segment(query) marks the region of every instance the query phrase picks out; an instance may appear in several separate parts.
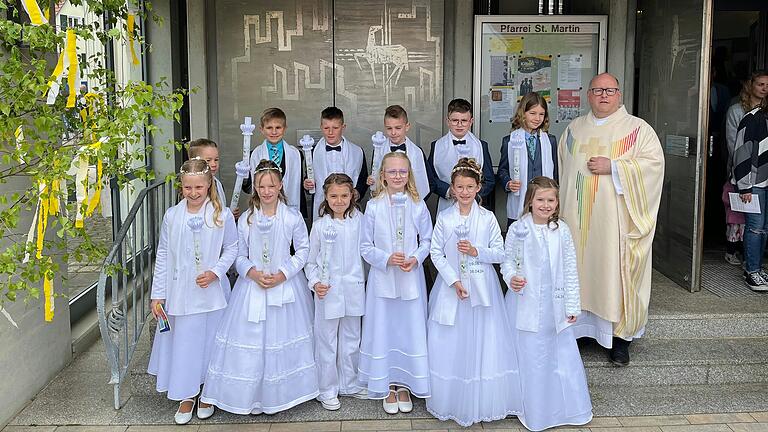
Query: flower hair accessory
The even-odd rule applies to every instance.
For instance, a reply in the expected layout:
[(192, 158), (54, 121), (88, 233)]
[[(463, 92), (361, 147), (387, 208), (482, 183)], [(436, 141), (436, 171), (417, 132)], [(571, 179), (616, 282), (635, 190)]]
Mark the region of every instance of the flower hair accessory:
[[(188, 171), (183, 169), (180, 169), (180, 175), (189, 175), (196, 176), (205, 175), (209, 173), (210, 172), (210, 168), (206, 161), (204, 169), (200, 171)], [(205, 162), (204, 160), (198, 157), (196, 157), (189, 160), (202, 160)]]
[(482, 177), (482, 172), (479, 170), (473, 167), (467, 166), (458, 166), (454, 168), (453, 167), (452, 173), (455, 173), (459, 171), (466, 170), (473, 172)]

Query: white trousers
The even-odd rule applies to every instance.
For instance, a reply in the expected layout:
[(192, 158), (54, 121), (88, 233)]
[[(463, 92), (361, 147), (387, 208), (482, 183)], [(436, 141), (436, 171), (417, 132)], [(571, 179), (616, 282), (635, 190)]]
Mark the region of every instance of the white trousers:
[(315, 347), (315, 361), (318, 372), (319, 393), (318, 400), (329, 400), (341, 395), (353, 394), (362, 390), (357, 378), (358, 363), (361, 334), (361, 316), (347, 316), (335, 319), (324, 319), (324, 307), (316, 307), (314, 325)]

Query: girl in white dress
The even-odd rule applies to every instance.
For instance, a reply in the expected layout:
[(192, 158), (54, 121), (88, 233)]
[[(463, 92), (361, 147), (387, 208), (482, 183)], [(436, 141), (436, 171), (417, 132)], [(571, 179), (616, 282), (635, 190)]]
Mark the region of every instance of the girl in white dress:
[(558, 185), (553, 179), (537, 176), (531, 182), (526, 193), (523, 216), (510, 226), (505, 245), (507, 259), (502, 266), (502, 275), (510, 288), (506, 295), (506, 303), (517, 350), (523, 391), (523, 414), (518, 418), (527, 429), (537, 431), (562, 425), (584, 425), (592, 420), (592, 409), (585, 372), (571, 324), (575, 322), (581, 312), (578, 277), (574, 244), (569, 228), (559, 217)]
[[(221, 206), (210, 168), (204, 160), (199, 158), (186, 161), (180, 171), (182, 201), (166, 211), (162, 222), (153, 278), (150, 309), (156, 318), (161, 317), (161, 309), (165, 310), (170, 326), (170, 331), (158, 331), (155, 335), (147, 372), (157, 377), (156, 388), (158, 392), (166, 392), (169, 399), (181, 402), (173, 420), (178, 424), (186, 424), (192, 419), (196, 397), (204, 381), (216, 330), (226, 305), (230, 288), (226, 272), (235, 260), (237, 253), (237, 231), (232, 212)], [(203, 419), (212, 416), (214, 408), (200, 401), (197, 411), (198, 418)]]
[(427, 401), (427, 411), (441, 420), (451, 419), (465, 427), (481, 421), (492, 421), (519, 414), (522, 406), (517, 360), (499, 281), (492, 264), (504, 262), (504, 243), (496, 217), (493, 213), (479, 206), (476, 200), (482, 181), (482, 169), (474, 159), (461, 158), (451, 173), (451, 195), (457, 201), (438, 215), (431, 242), (431, 258), (439, 274), (430, 295), (428, 330), (428, 345), (432, 396)]
[[(217, 334), (201, 400), (236, 414), (272, 414), (287, 409), (318, 396), (317, 371), (313, 354), (312, 301), (303, 270), (309, 251), (309, 240), (304, 220), (297, 210), (287, 207), (283, 193), (280, 170), (274, 162), (262, 159), (254, 171), (254, 190), (247, 210), (238, 221), (239, 249), (236, 265), (239, 275)], [(291, 245), (295, 252), (290, 254)]]
[(336, 410), (340, 408), (339, 395), (363, 398), (368, 394), (359, 384), (357, 371), (361, 333), (361, 317), (364, 313), (365, 285), (363, 263), (360, 251), (360, 236), (364, 217), (356, 205), (357, 192), (350, 177), (343, 173), (331, 173), (325, 180), (323, 187), (324, 199), (318, 207), (320, 218), (315, 221), (311, 230), (309, 259), (305, 268), (309, 287), (315, 294), (315, 359), (317, 364), (320, 395), (318, 399), (326, 410)]
[(427, 307), (425, 278), (421, 264), (428, 255), (432, 230), (431, 219), (426, 206), (419, 196), (414, 182), (408, 157), (400, 152), (390, 152), (383, 158), (373, 199), (367, 203), (362, 242), (360, 248), (363, 257), (371, 266), (368, 278), (365, 315), (360, 353), (359, 380), (367, 389), (370, 398), (382, 399), (385, 412), (392, 414), (412, 411), (411, 393), (418, 397), (425, 398), (430, 396), (426, 330)]

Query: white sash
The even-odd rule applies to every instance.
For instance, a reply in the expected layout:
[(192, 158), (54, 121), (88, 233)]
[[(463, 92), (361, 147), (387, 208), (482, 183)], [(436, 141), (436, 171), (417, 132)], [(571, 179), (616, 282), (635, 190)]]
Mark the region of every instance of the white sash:
[(345, 173), (352, 179), (354, 187), (360, 174), (362, 168), (363, 158), (363, 152), (361, 148), (342, 137), (341, 150), (339, 155), (335, 155), (334, 159), (339, 161), (338, 165), (329, 163), (327, 159), (329, 152), (325, 150), (326, 142), (324, 137), (317, 143), (313, 152), (313, 162), (316, 190), (313, 200), (313, 220), (317, 220), (319, 216), (318, 211), (320, 205), (324, 199), (323, 189), (323, 185), (327, 177), (333, 173)]
[[(486, 269), (493, 268), (488, 264), (482, 263), (475, 257), (467, 256), (469, 275), (468, 283), (462, 279), (463, 284), (469, 295), (469, 300), (472, 307), (487, 307), (491, 305), (491, 296), (489, 290), (493, 287), (485, 280), (488, 276)], [(440, 214), (438, 218), (444, 218), (445, 254), (447, 261), (457, 276), (461, 277), (460, 264), (461, 255), (456, 246), (459, 240), (454, 228), (462, 223), (462, 220), (457, 203), (447, 211)], [(436, 302), (429, 318), (443, 325), (454, 325), (457, 309), (460, 301), (453, 287), (443, 280), (437, 294)], [(474, 202), (466, 223), (470, 230), (468, 240), (476, 246), (488, 247), (488, 244), (481, 244), (478, 242), (484, 242), (486, 235), (480, 236), (478, 232), (484, 229), (481, 225), (479, 204)], [(492, 276), (496, 277), (495, 271)]]
[[(226, 306), (226, 300), (222, 287), (222, 281), (217, 280), (211, 283), (208, 288), (203, 289), (198, 286), (195, 281), (198, 275), (194, 255), (194, 241), (195, 235), (187, 223), (187, 199), (183, 200), (169, 211), (168, 216), (174, 222), (170, 224), (168, 243), (168, 262), (171, 267), (166, 270), (166, 283), (167, 291), (166, 298), (168, 315), (184, 315), (220, 309)], [(213, 215), (214, 209), (208, 198), (203, 205), (199, 216), (203, 217), (205, 222), (199, 234), (200, 244), (201, 263), (200, 267), (203, 271), (212, 269), (218, 262), (221, 256), (224, 236), (224, 227), (213, 224)], [(219, 217), (223, 221), (223, 214)]]
[[(262, 236), (257, 227), (256, 222), (259, 218), (264, 216), (260, 210), (255, 210), (248, 232), (248, 243), (249, 259), (259, 271), (267, 271), (272, 274), (276, 273), (282, 259), (290, 254), (290, 234), (286, 232), (291, 230), (283, 223), (286, 219), (287, 208), (282, 202), (278, 202), (277, 212), (273, 220), (272, 228), (268, 236), (270, 246), (271, 264), (269, 269), (265, 269), (261, 261), (262, 245)], [(264, 289), (251, 279), (242, 275), (237, 281), (248, 281), (248, 322), (259, 322), (266, 319), (267, 306), (275, 306), (280, 307), (287, 303), (295, 302), (295, 295), (292, 287), (286, 285), (287, 281), (272, 288)], [(246, 221), (249, 215), (245, 214)]]
[[(283, 172), (283, 188), (289, 206), (298, 209), (300, 202), (302, 169), (299, 151), (294, 146), (284, 142), (283, 149), (284, 147), (285, 172)], [(264, 159), (270, 160), (269, 152), (266, 141), (254, 149), (250, 159), (252, 174), (259, 162)], [(253, 184), (253, 193), (256, 193), (256, 186), (258, 185)]]
[[(524, 272), (527, 282), (518, 299), (516, 329), (527, 331), (538, 331), (540, 319), (554, 319), (557, 333), (571, 324), (566, 321), (565, 310), (565, 292), (563, 268), (563, 253), (560, 229), (553, 230), (549, 228), (545, 229), (543, 238), (540, 228), (535, 225), (531, 216), (528, 214), (516, 223), (524, 223), (529, 230), (529, 234), (525, 241), (524, 252)], [(540, 299), (541, 271), (549, 271), (551, 275), (552, 287), (552, 298)], [(540, 305), (541, 301), (552, 301), (555, 317), (540, 317)], [(542, 254), (549, 252), (549, 269), (542, 269), (541, 264), (546, 260)], [(518, 295), (513, 292), (509, 295)]]
[[(423, 277), (415, 266), (410, 272), (405, 272), (395, 266), (387, 266), (386, 272), (371, 267), (371, 272), (376, 272), (378, 276), (375, 288), (377, 297), (386, 298), (400, 298), (404, 300), (411, 300), (419, 298), (419, 277)], [(376, 204), (376, 211), (374, 239), (374, 245), (390, 254), (394, 252), (394, 246), (395, 220), (392, 216), (392, 207), (388, 194), (382, 193), (383, 197)], [(406, 258), (412, 256), (418, 247), (416, 227), (414, 220), (414, 203), (409, 197), (406, 201), (404, 216), (404, 254)]]
[[(411, 172), (413, 176), (420, 199), (424, 200), (429, 193), (430, 189), (423, 152), (419, 146), (414, 143), (406, 136), (406, 152), (411, 164)], [(391, 146), (393, 145), (390, 141), (387, 146)]]
[[(507, 193), (507, 217), (510, 219), (519, 219), (523, 212), (523, 207), (528, 181), (528, 153), (524, 129), (520, 128), (511, 132), (508, 144), (508, 155), (510, 178), (514, 168), (514, 150), (519, 152), (521, 186), (518, 196), (511, 192)], [(540, 130), (535, 133), (538, 133), (541, 151), (542, 175), (552, 178), (554, 174), (554, 165), (551, 144), (547, 133)]]
[[(433, 161), (436, 174), (439, 179), (449, 184), (451, 183), (451, 174), (460, 157), (469, 157), (475, 159), (482, 168), (484, 162), (482, 145), (480, 141), (472, 132), (467, 132), (463, 139), (467, 142), (463, 144), (454, 145), (453, 140), (456, 139), (450, 132), (436, 141), (433, 156)], [(438, 213), (444, 209), (452, 206), (453, 200), (449, 200), (444, 197), (439, 197), (438, 206)]]

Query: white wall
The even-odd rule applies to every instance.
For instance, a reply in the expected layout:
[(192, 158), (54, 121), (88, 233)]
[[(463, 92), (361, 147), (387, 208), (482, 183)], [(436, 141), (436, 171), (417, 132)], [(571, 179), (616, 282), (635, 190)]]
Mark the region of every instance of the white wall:
[[(22, 295), (14, 302), (5, 301), (4, 307), (18, 324), (18, 329), (12, 326), (6, 318), (0, 315), (0, 378), (2, 391), (0, 391), (0, 429), (6, 424), (70, 361), (72, 356), (71, 345), (72, 341), (69, 318), (69, 306), (66, 298), (60, 297), (55, 300), (55, 316), (53, 322), (47, 323), (44, 318), (41, 281), (39, 285), (41, 293), (40, 300), (31, 300), (25, 306)], [(0, 193), (8, 195), (23, 188), (26, 184), (25, 179), (12, 178), (0, 188)], [(24, 241), (29, 226), (21, 226), (14, 235), (7, 237), (5, 241)], [(54, 291), (63, 292), (60, 274), (54, 282)], [(33, 215), (25, 215), (21, 220), (30, 221)], [(54, 236), (53, 230), (48, 230), (47, 235)], [(66, 269), (66, 265), (60, 264), (61, 268)]]

